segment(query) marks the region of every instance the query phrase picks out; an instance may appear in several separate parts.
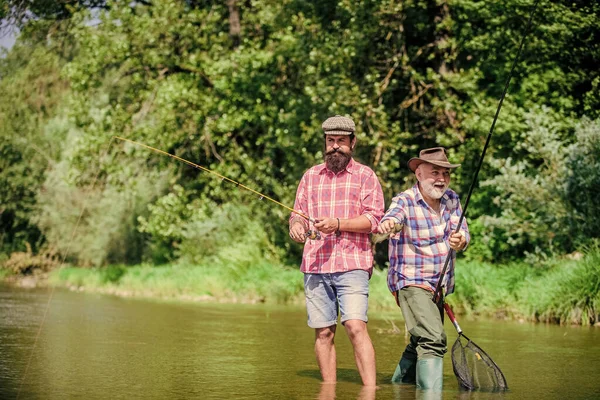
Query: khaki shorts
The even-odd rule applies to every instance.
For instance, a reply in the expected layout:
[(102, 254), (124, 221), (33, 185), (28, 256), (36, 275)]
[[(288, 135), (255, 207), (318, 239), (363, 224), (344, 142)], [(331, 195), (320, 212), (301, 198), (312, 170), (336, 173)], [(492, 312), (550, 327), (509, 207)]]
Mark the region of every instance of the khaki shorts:
[(364, 270), (353, 270), (347, 272), (324, 274), (304, 274), (304, 283), (308, 321), (308, 325), (312, 328), (321, 328), (336, 325), (339, 311), (342, 324), (348, 320), (355, 319), (367, 322), (369, 282), (369, 273)]

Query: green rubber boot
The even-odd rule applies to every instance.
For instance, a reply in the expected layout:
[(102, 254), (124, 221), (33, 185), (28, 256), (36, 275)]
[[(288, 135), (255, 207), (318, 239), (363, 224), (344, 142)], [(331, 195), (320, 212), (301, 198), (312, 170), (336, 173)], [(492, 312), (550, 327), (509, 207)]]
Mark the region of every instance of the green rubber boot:
[(401, 384), (415, 384), (416, 380), (416, 360), (413, 360), (406, 358), (403, 356), (400, 360), (396, 368), (392, 378), (392, 383)]
[(435, 357), (430, 357), (432, 358), (419, 359), (416, 364), (416, 385), (418, 389), (438, 391), (441, 392), (443, 384), (443, 358)]

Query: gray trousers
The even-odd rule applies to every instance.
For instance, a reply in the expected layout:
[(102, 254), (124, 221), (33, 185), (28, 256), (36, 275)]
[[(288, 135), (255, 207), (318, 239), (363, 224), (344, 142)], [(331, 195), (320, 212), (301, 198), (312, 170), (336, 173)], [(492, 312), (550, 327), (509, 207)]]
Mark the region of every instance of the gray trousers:
[(398, 303), (402, 311), (410, 337), (410, 343), (407, 345), (402, 357), (412, 360), (419, 359), (437, 357), (443, 357), (447, 350), (447, 340), (439, 307), (432, 301), (433, 293), (419, 287), (409, 286), (403, 288), (397, 293), (398, 299)]

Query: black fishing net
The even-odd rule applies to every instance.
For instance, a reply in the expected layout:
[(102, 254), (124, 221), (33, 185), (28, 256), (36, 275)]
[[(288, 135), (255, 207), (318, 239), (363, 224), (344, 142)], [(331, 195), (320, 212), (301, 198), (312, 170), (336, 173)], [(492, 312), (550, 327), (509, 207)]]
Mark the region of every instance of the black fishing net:
[(452, 347), (452, 359), (453, 369), (459, 384), (463, 389), (470, 390), (493, 391), (503, 391), (508, 389), (505, 377), (496, 363), (478, 346), (467, 337), (461, 333)]

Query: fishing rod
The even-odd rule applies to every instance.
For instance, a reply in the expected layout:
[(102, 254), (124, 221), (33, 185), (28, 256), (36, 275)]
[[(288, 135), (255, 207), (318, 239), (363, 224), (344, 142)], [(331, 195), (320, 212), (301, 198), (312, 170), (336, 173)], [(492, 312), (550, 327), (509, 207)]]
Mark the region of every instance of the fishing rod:
[[(467, 197), (460, 217), (456, 228), (455, 233), (458, 233), (466, 214), (468, 205), (477, 180), (478, 175), (482, 166), (486, 152), (490, 142), (499, 114), (511, 80), (514, 71), (521, 54), (522, 49), (524, 45), (526, 37), (529, 32), (531, 25), (539, 0), (536, 0), (529, 18), (525, 32), (521, 40), (518, 50), (507, 79), (492, 123), (483, 149), (479, 161), (476, 171), (473, 177)], [(442, 283), (446, 273), (450, 260), (454, 255), (454, 250), (450, 249), (446, 259), (434, 292), (433, 300), (436, 304), (441, 297), (442, 287)]]
[[(112, 136), (116, 139), (134, 144), (149, 149), (153, 151), (167, 156), (184, 163), (195, 168), (214, 175), (239, 187), (251, 192), (259, 196), (259, 200), (266, 199), (305, 219), (311, 223), (317, 223), (314, 219), (303, 213), (287, 206), (284, 204), (268, 196), (242, 184), (207, 168), (167, 152), (139, 142), (118, 136)], [(308, 230), (305, 235), (305, 237), (315, 240), (319, 240), (321, 238), (320, 233), (316, 230)]]

